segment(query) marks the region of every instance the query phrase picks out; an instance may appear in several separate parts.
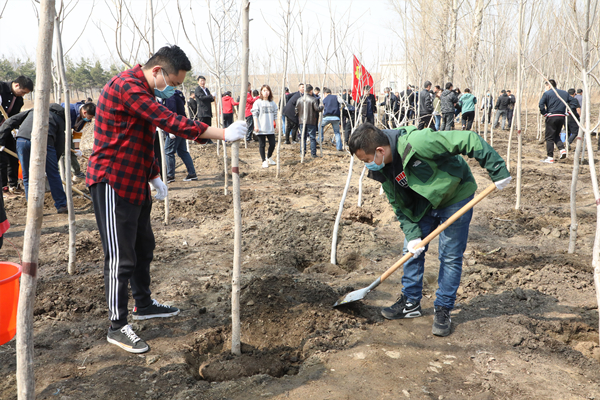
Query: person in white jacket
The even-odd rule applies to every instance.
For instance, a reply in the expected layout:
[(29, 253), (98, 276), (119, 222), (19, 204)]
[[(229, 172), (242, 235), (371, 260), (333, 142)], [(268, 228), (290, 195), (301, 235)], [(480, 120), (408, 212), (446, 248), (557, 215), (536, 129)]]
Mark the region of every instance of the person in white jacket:
[[(260, 98), (254, 102), (251, 112), (253, 117), (255, 135), (257, 136), (259, 143), (259, 151), (262, 161), (262, 167), (267, 168), (271, 165), (276, 164), (271, 157), (275, 148), (275, 125), (278, 109), (276, 104), (273, 100), (273, 96), (270, 86), (265, 84), (261, 87), (260, 94)], [(265, 150), (266, 140), (270, 141), (266, 158), (265, 155)]]

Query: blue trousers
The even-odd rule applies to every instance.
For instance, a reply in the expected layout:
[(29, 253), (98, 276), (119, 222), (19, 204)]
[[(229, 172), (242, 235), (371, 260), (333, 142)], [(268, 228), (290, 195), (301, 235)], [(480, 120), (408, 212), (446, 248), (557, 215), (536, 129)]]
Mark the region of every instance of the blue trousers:
[[(64, 191), (59, 171), (56, 149), (53, 146), (47, 145), (46, 165), (45, 169), (52, 196), (54, 200), (54, 204), (57, 210), (62, 207), (66, 207), (67, 203), (66, 195)], [(30, 140), (18, 137), (17, 140), (17, 153), (22, 166), (23, 184), (24, 184), (26, 199), (28, 195), (28, 182), (31, 146), (31, 142)]]
[[(306, 124), (305, 139), (308, 135), (310, 137), (310, 141), (311, 155), (316, 157), (316, 141), (317, 125), (312, 125)], [(298, 138), (300, 142), (302, 142), (302, 135), (303, 125), (300, 125), (298, 129)], [(302, 152), (302, 143), (301, 143), (300, 152)], [(305, 146), (304, 153), (306, 153), (306, 144)]]
[(167, 162), (167, 176), (171, 177), (175, 177), (175, 152), (181, 158), (185, 165), (187, 170), (188, 174), (196, 174), (192, 159), (188, 151), (185, 139), (181, 137), (176, 136), (176, 139), (171, 139), (169, 135), (167, 135), (165, 145), (165, 150)]
[(340, 121), (339, 117), (333, 116), (327, 116), (323, 117), (321, 126), (320, 135), (320, 143), (324, 142), (323, 141), (323, 132), (326, 127), (330, 124), (332, 125), (334, 132), (336, 142), (336, 146), (337, 150), (343, 150), (343, 144), (341, 139), (339, 127), (340, 127)]
[[(460, 283), (462, 271), (463, 254), (466, 248), (471, 218), (473, 213), (472, 208), (442, 232), (439, 236), (439, 259), (440, 263), (438, 279), (438, 288), (434, 305), (453, 309), (456, 298), (456, 293)], [(402, 278), (403, 287), (402, 292), (409, 300), (420, 301), (422, 297), (423, 280), (425, 256), (428, 249), (426, 245), (425, 251), (416, 259), (412, 258), (404, 264), (404, 274)], [(442, 209), (430, 210), (419, 222), (423, 237), (425, 237), (448, 219), (474, 197), (470, 196), (466, 199)], [(404, 243), (403, 254), (407, 253), (407, 239)]]

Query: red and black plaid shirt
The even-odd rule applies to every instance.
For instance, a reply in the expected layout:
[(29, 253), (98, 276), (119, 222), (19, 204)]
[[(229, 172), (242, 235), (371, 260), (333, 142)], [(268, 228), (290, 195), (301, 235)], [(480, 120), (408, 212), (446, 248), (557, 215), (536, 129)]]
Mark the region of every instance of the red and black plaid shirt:
[(93, 154), (89, 158), (86, 183), (88, 187), (98, 183), (108, 183), (119, 196), (136, 205), (141, 205), (150, 196), (148, 181), (159, 175), (159, 169), (154, 152), (154, 143), (157, 127), (182, 137), (202, 143), (206, 140), (198, 138), (207, 129), (207, 125), (176, 114), (157, 102), (153, 92), (146, 80), (139, 64), (132, 69), (124, 71), (111, 79), (104, 88), (98, 101), (95, 118)]

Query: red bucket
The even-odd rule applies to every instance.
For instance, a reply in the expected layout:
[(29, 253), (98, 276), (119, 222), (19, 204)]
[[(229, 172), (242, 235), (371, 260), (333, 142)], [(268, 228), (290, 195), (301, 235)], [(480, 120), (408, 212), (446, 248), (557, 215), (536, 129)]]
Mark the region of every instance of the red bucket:
[(19, 292), (19, 278), (21, 274), (21, 265), (9, 262), (0, 262), (0, 346), (11, 340), (15, 336), (16, 330), (17, 309)]

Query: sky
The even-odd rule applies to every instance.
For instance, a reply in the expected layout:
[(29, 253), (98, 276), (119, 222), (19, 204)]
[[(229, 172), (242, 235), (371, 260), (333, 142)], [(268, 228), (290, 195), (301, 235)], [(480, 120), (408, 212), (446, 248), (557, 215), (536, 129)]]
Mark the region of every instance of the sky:
[[(330, 25), (329, 4), (335, 11), (334, 18), (341, 27), (352, 21), (353, 43), (344, 51), (362, 55), (365, 66), (373, 65), (397, 57), (393, 53), (398, 51), (398, 36), (394, 35), (389, 28), (393, 26), (400, 28), (398, 15), (393, 11), (389, 0), (307, 0), (296, 2), (302, 9), (302, 19), (306, 37), (313, 37), (320, 25), (323, 35), (322, 42), (314, 40), (310, 47), (314, 52), (315, 46), (325, 46)], [(82, 57), (100, 61), (105, 65), (120, 61), (116, 52), (114, 31), (116, 24), (111, 12), (115, 10), (114, 0), (72, 0), (67, 8), (71, 10), (64, 23), (63, 34), (63, 47), (72, 59), (77, 60)], [(0, 22), (0, 56), (9, 58), (34, 59), (37, 40), (37, 20), (34, 3), (30, 0), (9, 0)], [(250, 10), (250, 41), (251, 53), (264, 59), (270, 51), (273, 57), (280, 58), (280, 40), (272, 31), (282, 31), (282, 7), (279, 0), (252, 0)], [(193, 63), (200, 60), (183, 33), (176, 0), (154, 0), (154, 6), (158, 13), (155, 20), (155, 45), (157, 49), (166, 44), (177, 44), (184, 49)], [(189, 32), (197, 31), (198, 42), (192, 38), (197, 48), (210, 43), (207, 22), (208, 9), (206, 0), (180, 0), (184, 23)], [(142, 25), (149, 0), (127, 0), (138, 23)], [(297, 28), (294, 46), (299, 53), (300, 43)], [(213, 8), (221, 1), (212, 0)], [(296, 11), (296, 23), (300, 19)], [(348, 70), (352, 70), (352, 65), (347, 65)], [(1, 7), (6, 0), (0, 0)], [(132, 36), (125, 35), (125, 39)], [(145, 60), (146, 56), (139, 56)]]

